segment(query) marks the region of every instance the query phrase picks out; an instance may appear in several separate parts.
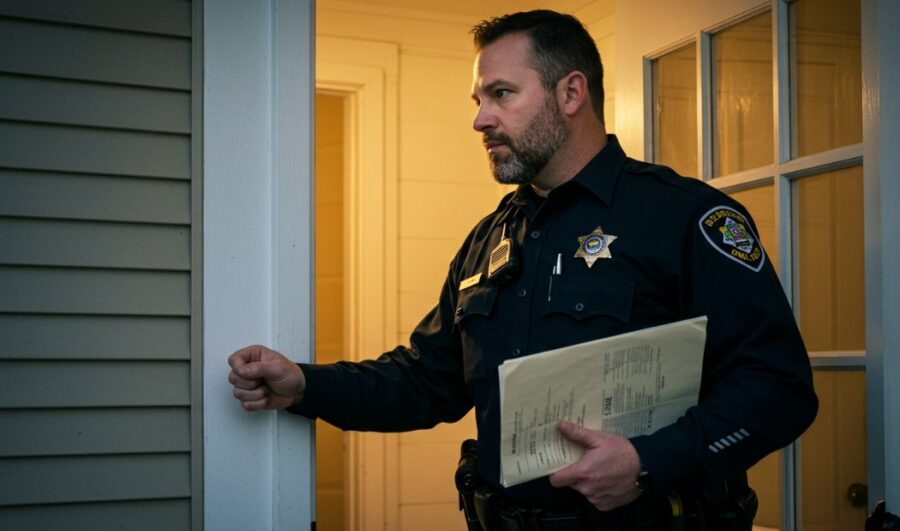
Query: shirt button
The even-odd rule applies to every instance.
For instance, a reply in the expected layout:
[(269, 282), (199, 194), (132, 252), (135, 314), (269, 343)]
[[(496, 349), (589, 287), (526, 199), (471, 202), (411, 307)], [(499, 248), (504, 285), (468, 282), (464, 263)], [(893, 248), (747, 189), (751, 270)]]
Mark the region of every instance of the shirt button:
[(527, 290), (523, 288), (517, 292), (517, 295), (520, 297), (525, 297), (527, 294)]
[(532, 239), (536, 239), (540, 238), (541, 234), (542, 233), (538, 230), (533, 230), (530, 235)]
[(512, 353), (514, 357), (517, 357), (521, 355), (521, 350), (517, 348), (518, 349), (514, 349)]
[(578, 304), (577, 302), (574, 308), (576, 312), (580, 312), (584, 310), (584, 304), (579, 302)]

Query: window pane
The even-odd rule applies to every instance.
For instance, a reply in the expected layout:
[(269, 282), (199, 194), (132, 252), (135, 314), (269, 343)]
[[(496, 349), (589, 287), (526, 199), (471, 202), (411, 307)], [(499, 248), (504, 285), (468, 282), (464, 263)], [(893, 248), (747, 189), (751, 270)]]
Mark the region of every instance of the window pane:
[(749, 189), (729, 193), (729, 195), (745, 206), (751, 215), (756, 225), (759, 237), (768, 257), (777, 273), (778, 270), (778, 241), (776, 233), (775, 218), (774, 186), (770, 184)]
[(773, 75), (772, 50), (772, 21), (770, 11), (751, 18), (716, 34), (713, 38), (714, 90), (714, 176), (719, 176), (774, 163)]
[(854, 484), (867, 485), (867, 463), (865, 377), (865, 371), (848, 371), (818, 370), (814, 373), (814, 383), (820, 402), (819, 412), (815, 421), (800, 440), (801, 517), (803, 531), (861, 531), (865, 527), (866, 507), (852, 507), (847, 495), (849, 487)]
[(796, 153), (801, 156), (851, 144), (862, 142), (861, 23), (860, 0), (799, 0), (791, 4), (791, 54), (793, 58), (796, 93)]
[(654, 127), (654, 162), (668, 166), (684, 176), (699, 176), (697, 158), (697, 120), (696, 45), (693, 43), (665, 55), (653, 61)]
[(796, 245), (794, 249), (794, 258), (798, 274), (795, 280), (798, 290), (797, 308), (801, 331), (809, 351), (857, 351), (865, 349), (864, 260), (864, 247), (862, 165), (800, 179), (794, 183)]

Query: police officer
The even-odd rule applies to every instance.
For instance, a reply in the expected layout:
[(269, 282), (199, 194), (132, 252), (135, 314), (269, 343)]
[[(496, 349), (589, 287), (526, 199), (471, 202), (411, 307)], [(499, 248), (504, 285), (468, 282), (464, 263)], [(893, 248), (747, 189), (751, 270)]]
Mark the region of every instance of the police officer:
[[(234, 394), (247, 410), (282, 409), (352, 430), (404, 431), (457, 421), (475, 406), (478, 430), (478, 470), (485, 489), (494, 496), (486, 526), (501, 529), (550, 529), (557, 514), (565, 529), (632, 529), (646, 514), (703, 506), (709, 514), (728, 498), (734, 507), (746, 502), (728, 492), (741, 484), (746, 470), (767, 454), (790, 443), (808, 427), (818, 410), (807, 355), (789, 306), (748, 212), (731, 198), (697, 180), (682, 178), (669, 169), (629, 159), (604, 125), (601, 61), (594, 42), (575, 17), (542, 10), (504, 16), (479, 23), (473, 30), (477, 51), (471, 92), (477, 108), (473, 126), (481, 134), (495, 180), (519, 186), (473, 228), (452, 261), (438, 303), (412, 333), (409, 346), (400, 346), (375, 360), (324, 365), (294, 364), (278, 353), (258, 345), (238, 350), (229, 359)], [(499, 484), (499, 412), (498, 365), (507, 359), (701, 315), (709, 316), (699, 403), (674, 423), (650, 435), (627, 438), (562, 422), (560, 433), (586, 448), (580, 461), (552, 475), (504, 490)], [(659, 520), (645, 528), (667, 529), (673, 524)]]

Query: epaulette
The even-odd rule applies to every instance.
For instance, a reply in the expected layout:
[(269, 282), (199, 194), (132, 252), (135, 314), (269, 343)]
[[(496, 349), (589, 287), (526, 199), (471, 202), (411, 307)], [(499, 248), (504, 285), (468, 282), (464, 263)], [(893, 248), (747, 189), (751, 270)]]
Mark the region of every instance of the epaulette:
[(700, 198), (707, 198), (714, 197), (717, 199), (724, 198), (725, 194), (703, 181), (697, 178), (682, 176), (670, 167), (646, 162), (628, 158), (624, 166), (625, 171), (636, 174), (652, 176), (669, 185), (673, 186), (694, 196)]
[(624, 166), (624, 169), (632, 173), (643, 174), (648, 174), (673, 179), (678, 179), (683, 177), (669, 167), (667, 166), (651, 163), (634, 159), (628, 158)]

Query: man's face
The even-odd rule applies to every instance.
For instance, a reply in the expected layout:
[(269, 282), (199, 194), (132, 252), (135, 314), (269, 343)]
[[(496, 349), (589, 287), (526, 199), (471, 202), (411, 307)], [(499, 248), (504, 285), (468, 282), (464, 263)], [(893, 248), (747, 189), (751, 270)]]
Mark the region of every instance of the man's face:
[(553, 92), (545, 90), (539, 75), (530, 62), (531, 46), (529, 38), (522, 34), (510, 34), (483, 48), (476, 59), (474, 67), (472, 96), (479, 107), (472, 127), (483, 135), (493, 175), (498, 182), (505, 184), (526, 184), (532, 182), (544, 168), (567, 138), (569, 133)]

